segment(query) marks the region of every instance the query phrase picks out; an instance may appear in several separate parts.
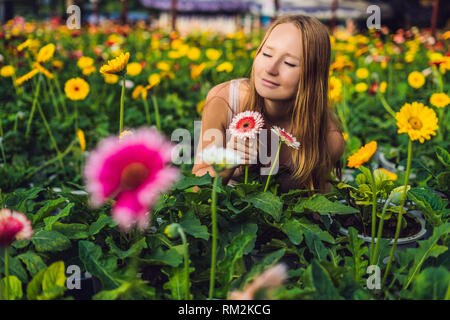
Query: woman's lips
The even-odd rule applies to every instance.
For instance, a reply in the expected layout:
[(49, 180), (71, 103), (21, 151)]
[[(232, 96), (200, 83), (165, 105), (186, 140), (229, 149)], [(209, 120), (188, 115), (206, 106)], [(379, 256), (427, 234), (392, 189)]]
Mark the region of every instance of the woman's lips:
[(272, 88), (277, 87), (280, 85), (269, 81), (265, 79), (262, 79), (262, 82), (264, 85)]

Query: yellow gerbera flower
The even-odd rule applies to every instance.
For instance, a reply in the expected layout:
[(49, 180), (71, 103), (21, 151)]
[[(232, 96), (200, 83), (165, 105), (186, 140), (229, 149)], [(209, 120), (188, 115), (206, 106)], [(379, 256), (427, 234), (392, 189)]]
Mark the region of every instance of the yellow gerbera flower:
[(362, 93), (360, 92), (364, 92), (367, 91), (368, 87), (368, 85), (366, 83), (362, 82), (355, 84), (355, 89), (356, 91)]
[(55, 45), (51, 43), (50, 43), (41, 48), (38, 53), (37, 58), (37, 62), (42, 63), (43, 63), (49, 60), (53, 57), (55, 50)]
[(407, 133), (412, 141), (419, 140), (422, 144), (426, 140), (430, 139), (432, 135), (436, 135), (436, 131), (438, 128), (438, 119), (434, 110), (418, 102), (405, 103), (400, 110), (401, 111), (396, 113), (396, 117), (398, 129), (398, 133)]
[(84, 69), (93, 66), (94, 63), (94, 59), (90, 57), (84, 56), (81, 56), (77, 62), (77, 66), (81, 69)]
[(162, 71), (169, 71), (170, 69), (170, 64), (164, 61), (161, 61), (156, 64), (156, 67)]
[(132, 98), (136, 100), (137, 99), (140, 97), (144, 98), (142, 99), (147, 99), (147, 88), (142, 85), (137, 85), (133, 91), (132, 94)]
[(203, 109), (205, 105), (205, 101), (204, 99), (202, 100), (197, 104), (196, 109), (199, 115), (201, 115), (203, 111)]
[(15, 71), (14, 67), (10, 65), (6, 65), (0, 69), (0, 75), (3, 77), (12, 77), (14, 75)]
[(412, 71), (408, 76), (408, 82), (410, 86), (417, 89), (423, 86), (425, 82), (425, 78), (423, 74), (422, 73), (417, 71)]
[(206, 62), (205, 64), (204, 62), (199, 65), (193, 65), (191, 69), (191, 79), (194, 80), (198, 78), (201, 74), (206, 66)]
[(107, 64), (103, 65), (100, 69), (100, 73), (105, 74), (114, 74), (123, 73), (127, 65), (129, 60), (130, 54), (129, 52), (125, 52), (127, 53), (122, 53), (117, 57), (108, 61)]
[(436, 107), (438, 108), (442, 108), (447, 106), (450, 102), (450, 98), (447, 94), (443, 93), (434, 93), (430, 98), (430, 103)]
[(76, 135), (77, 133), (78, 141), (79, 139), (80, 148), (82, 152), (85, 151), (86, 146), (86, 142), (84, 132), (80, 129), (78, 129)]
[(83, 69), (82, 70), (83, 75), (88, 76), (95, 72), (96, 70), (95, 66), (93, 65), (90, 66)]
[(33, 69), (33, 70), (22, 76), (16, 79), (16, 85), (19, 86), (23, 83), (27, 81), (33, 77), (40, 72), (39, 71), (38, 69)]
[(199, 59), (201, 54), (201, 50), (196, 47), (189, 48), (189, 51), (187, 53), (187, 57), (191, 60), (195, 61)]
[(377, 143), (376, 141), (372, 141), (362, 147), (355, 153), (348, 158), (348, 162), (347, 166), (351, 168), (358, 168), (363, 164), (369, 161), (376, 151), (377, 147)]
[(115, 74), (103, 74), (105, 83), (110, 84), (114, 84), (118, 82), (119, 81), (119, 77)]
[(379, 88), (379, 92), (384, 93), (386, 92), (387, 87), (387, 83), (386, 81), (382, 81), (380, 84)]
[(65, 84), (65, 88), (64, 89), (67, 97), (72, 100), (81, 100), (85, 99), (88, 94), (90, 90), (89, 84), (83, 79), (81, 78), (73, 78), (68, 80)]
[(27, 39), (26, 41), (20, 44), (17, 48), (17, 49), (19, 52), (22, 51), (27, 48), (32, 44), (32, 40), (31, 39)]
[(133, 63), (128, 64), (127, 69), (127, 74), (131, 76), (136, 76), (140, 74), (142, 70), (142, 66), (140, 63), (136, 62), (131, 62)]
[(365, 68), (358, 68), (356, 71), (356, 76), (360, 79), (366, 79), (369, 75), (369, 71)]
[(159, 84), (161, 80), (161, 76), (160, 75), (156, 73), (157, 74), (153, 74), (149, 76), (148, 80), (150, 87), (150, 88), (155, 86)]
[(217, 66), (216, 70), (219, 72), (225, 71), (227, 72), (231, 72), (233, 69), (233, 65), (229, 62), (225, 62), (221, 63), (221, 64)]
[(33, 64), (33, 68), (34, 68), (38, 69), (40, 73), (44, 74), (47, 78), (52, 79), (53, 79), (53, 74), (41, 65), (40, 63), (36, 62), (34, 63)]
[(210, 48), (211, 49), (207, 49), (205, 53), (206, 56), (209, 60), (216, 61), (219, 59), (222, 54), (222, 52), (216, 49)]
[(383, 171), (391, 180), (396, 181), (398, 179), (398, 175), (387, 170), (383, 168), (378, 168), (378, 170)]
[(332, 76), (331, 76), (329, 80), (329, 98), (331, 102), (337, 102), (341, 101), (342, 95), (341, 97), (342, 89), (342, 82), (339, 78)]

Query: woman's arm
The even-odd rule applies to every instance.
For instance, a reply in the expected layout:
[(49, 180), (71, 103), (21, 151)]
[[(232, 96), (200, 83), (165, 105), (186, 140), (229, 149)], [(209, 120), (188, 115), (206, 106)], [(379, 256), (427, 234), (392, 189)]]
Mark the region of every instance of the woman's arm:
[[(214, 143), (218, 147), (226, 147), (226, 127), (228, 116), (228, 109), (230, 108), (227, 102), (226, 95), (228, 90), (225, 82), (212, 88), (207, 95), (202, 116), (202, 124), (199, 141), (192, 173), (198, 176), (202, 176), (208, 172), (212, 177), (215, 177), (215, 172), (212, 166), (200, 160), (201, 151)], [(227, 184), (234, 172), (236, 167), (224, 170), (219, 174), (222, 178), (223, 184)]]

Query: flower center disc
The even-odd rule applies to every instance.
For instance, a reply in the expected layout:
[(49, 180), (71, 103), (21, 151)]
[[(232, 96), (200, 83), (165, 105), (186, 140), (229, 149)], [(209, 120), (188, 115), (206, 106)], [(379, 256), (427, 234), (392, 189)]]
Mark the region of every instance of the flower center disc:
[(408, 122), (409, 122), (409, 123), (412, 127), (414, 129), (418, 130), (422, 128), (422, 123), (418, 118), (414, 117), (410, 118)]
[(148, 170), (143, 164), (139, 163), (132, 163), (124, 168), (121, 175), (121, 183), (123, 188), (130, 190), (137, 188), (148, 176)]

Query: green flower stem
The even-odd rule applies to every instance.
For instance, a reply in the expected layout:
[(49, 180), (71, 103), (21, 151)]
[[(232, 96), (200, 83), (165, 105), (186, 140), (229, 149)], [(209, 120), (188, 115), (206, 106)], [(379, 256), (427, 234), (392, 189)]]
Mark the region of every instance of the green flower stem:
[(160, 120), (159, 109), (158, 105), (157, 100), (154, 94), (151, 95), (152, 99), (152, 100), (155, 110), (156, 125), (158, 130), (161, 130)]
[(142, 98), (144, 99), (142, 99), (144, 103), (145, 112), (147, 124), (149, 127), (151, 124), (151, 120), (149, 111), (149, 107), (147, 99)]
[(371, 260), (371, 264), (373, 265), (377, 259), (378, 255), (381, 237), (384, 221), (384, 219), (385, 213), (390, 202), (392, 198), (392, 196), (390, 196), (386, 201), (383, 207), (383, 208), (377, 234), (377, 240), (374, 254), (373, 255), (373, 259)]
[(47, 78), (47, 82), (49, 91), (52, 99), (52, 103), (54, 107), (55, 111), (57, 117), (60, 118), (60, 112), (59, 110), (57, 101), (54, 93), (53, 86), (51, 83), (51, 80)]
[[(7, 163), (6, 162), (6, 157), (3, 145), (3, 141), (0, 142), (1, 153), (2, 151), (2, 156), (4, 163), (5, 167)], [(0, 118), (0, 135), (3, 140), (4, 133), (3, 132), (2, 121), (1, 119), (3, 118)]]
[(124, 102), (125, 84), (126, 78), (125, 73), (122, 77), (122, 87), (120, 105), (120, 121), (119, 130), (119, 134), (122, 132), (123, 128), (124, 107)]
[(5, 253), (5, 257), (4, 255), (5, 263), (5, 267), (4, 265), (5, 271), (5, 300), (9, 300), (10, 283), (9, 272), (9, 260), (8, 249), (6, 248), (4, 249)]
[(178, 229), (178, 231), (182, 240), (184, 248), (184, 263), (185, 283), (185, 298), (186, 300), (190, 300), (190, 294), (189, 289), (190, 285), (189, 276), (189, 260), (188, 245), (187, 241), (186, 236), (181, 226)]
[(394, 239), (394, 242), (391, 249), (388, 263), (385, 272), (383, 279), (382, 284), (384, 284), (388, 274), (392, 261), (400, 231), (404, 205), (406, 198), (407, 188), (409, 177), (411, 164), (412, 150), (412, 142), (409, 138), (408, 149), (407, 166), (405, 180), (404, 185), (404, 189), (402, 195), (400, 206), (400, 211), (398, 217), (396, 231)]
[(271, 175), (274, 169), (276, 163), (279, 157), (280, 150), (282, 142), (280, 140), (279, 144), (278, 149), (276, 154), (274, 163), (273, 163), (267, 179), (266, 182), (265, 189), (264, 187), (264, 192), (266, 192), (268, 188), (269, 183)]
[(376, 228), (376, 216), (377, 196), (377, 189), (376, 184), (375, 177), (372, 176), (371, 182), (372, 186), (372, 190), (373, 194), (372, 199), (372, 216), (371, 245), (370, 250), (371, 264), (373, 264), (374, 258), (373, 256), (374, 252), (374, 243)]
[(438, 135), (438, 139), (439, 141), (443, 141), (443, 137), (445, 137), (445, 131), (444, 133), (445, 127), (445, 121), (444, 108), (438, 108), (438, 113), (439, 119), (438, 117), (439, 124)]
[(395, 119), (396, 117), (395, 113), (389, 105), (383, 95), (379, 93), (377, 93), (377, 95), (379, 98), (383, 106), (390, 115)]
[(79, 114), (78, 109), (78, 102), (76, 101), (74, 102), (75, 118), (75, 135), (77, 132), (79, 127), (78, 126), (78, 118)]
[(245, 176), (244, 183), (247, 184), (248, 182), (248, 167), (250, 166), (246, 165), (245, 168)]
[(39, 102), (37, 102), (38, 110), (40, 114), (47, 131), (49, 135), (53, 145), (57, 153), (58, 158), (63, 171), (65, 170), (64, 165), (62, 161), (61, 152), (60, 152), (51, 130), (51, 129), (46, 119), (43, 111)]
[(31, 112), (29, 118), (27, 125), (26, 134), (25, 133), (26, 138), (28, 138), (31, 127), (31, 125), (37, 102), (37, 97), (38, 99), (40, 89), (41, 75), (39, 75), (35, 90), (35, 95), (33, 100)]
[[(54, 79), (58, 93), (59, 97), (60, 95), (60, 100), (62, 101), (62, 105), (65, 118), (66, 116), (67, 118), (67, 109), (65, 101), (65, 98), (60, 87), (60, 86), (56, 72), (54, 75)], [(61, 98), (62, 96), (62, 100)]]
[(215, 270), (216, 266), (216, 261), (217, 239), (217, 214), (216, 210), (217, 194), (216, 196), (219, 173), (218, 175), (217, 171), (213, 183), (211, 212), (212, 216), (212, 247), (211, 264), (210, 279), (209, 298), (210, 301), (213, 298), (214, 294)]

